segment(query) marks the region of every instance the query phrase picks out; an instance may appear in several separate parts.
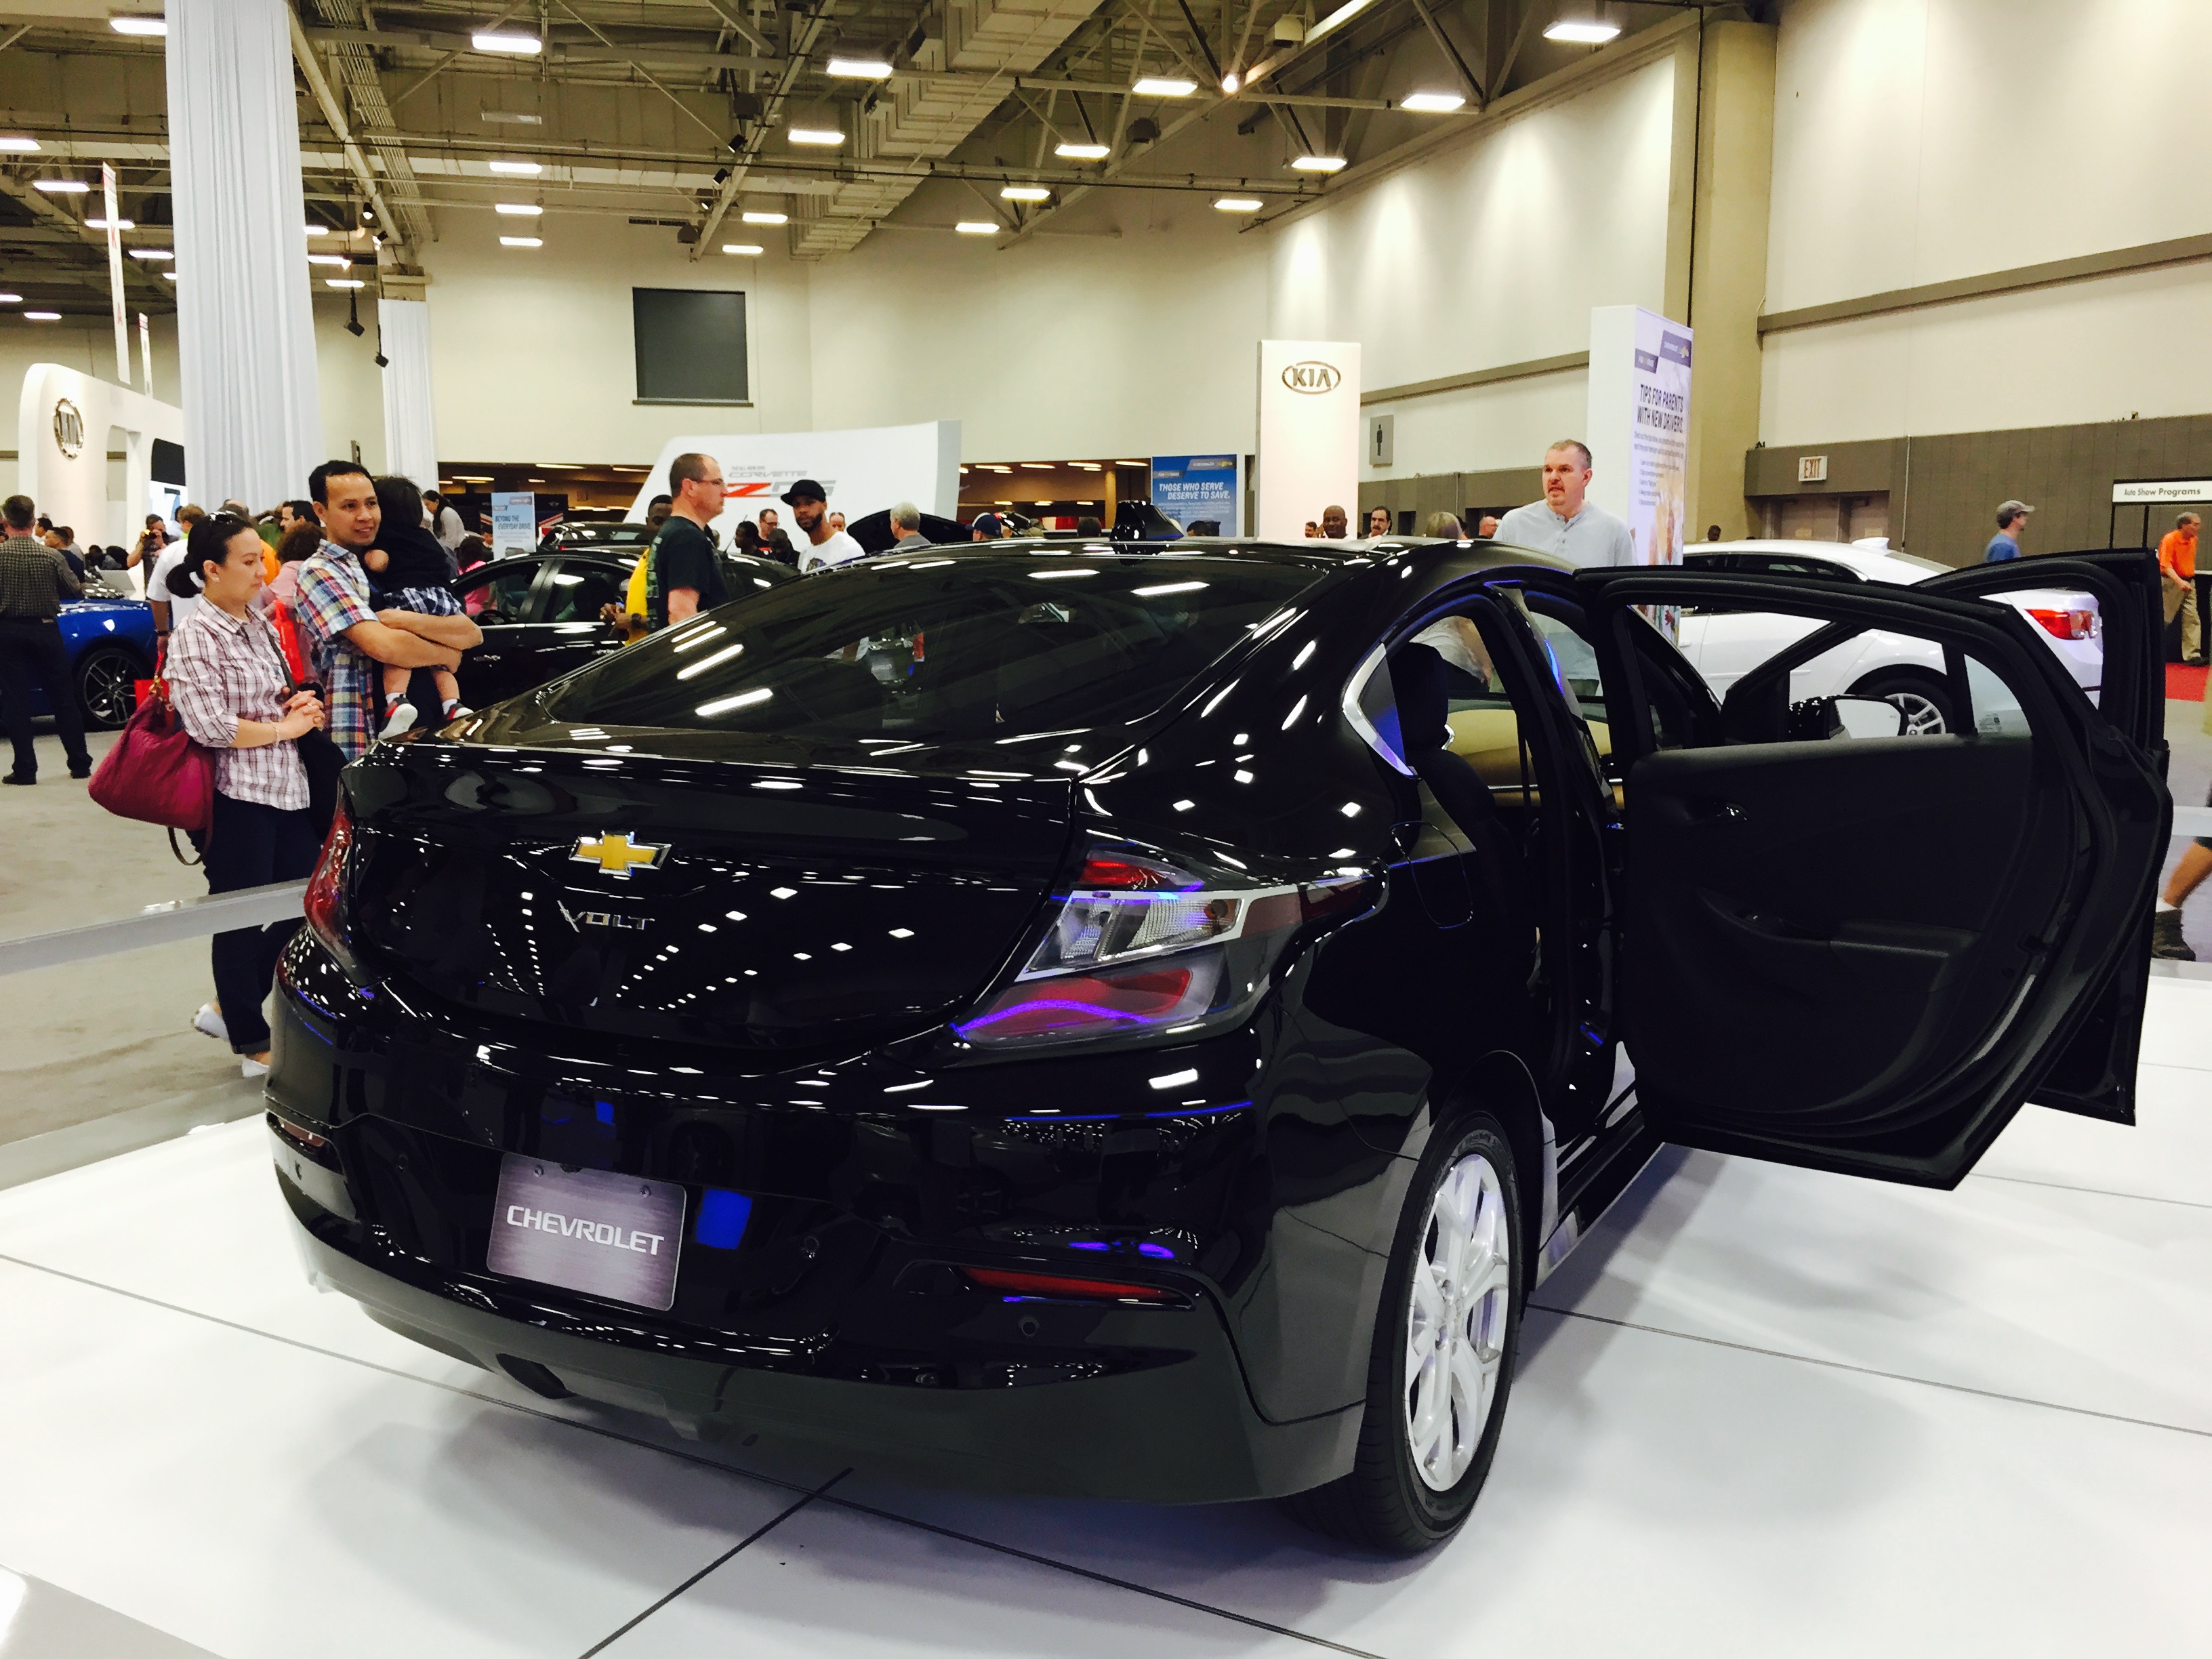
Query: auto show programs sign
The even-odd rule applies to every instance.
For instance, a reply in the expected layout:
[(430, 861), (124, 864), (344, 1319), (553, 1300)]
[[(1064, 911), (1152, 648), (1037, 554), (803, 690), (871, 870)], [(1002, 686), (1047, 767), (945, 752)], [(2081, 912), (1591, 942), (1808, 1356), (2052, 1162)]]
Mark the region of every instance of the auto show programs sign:
[(1319, 520), (1325, 507), (1335, 504), (1356, 518), (1363, 439), (1360, 429), (1361, 348), (1358, 343), (1266, 340), (1259, 342), (1256, 534), (1264, 540), (1303, 540), (1305, 523)]
[(818, 481), (828, 492), (828, 507), (852, 520), (909, 501), (926, 513), (948, 518), (957, 515), (960, 422), (939, 421), (904, 426), (812, 432), (736, 434), (681, 434), (669, 439), (641, 484), (629, 516), (641, 522), (652, 496), (669, 490), (668, 465), (681, 453), (712, 454), (720, 465), (725, 478), (726, 507), (714, 522), (724, 546), (731, 546), (738, 523), (756, 519), (763, 507), (775, 507), (787, 534), (799, 533), (781, 497), (800, 477)]
[(1195, 521), (1212, 521), (1218, 526), (1218, 533), (1230, 537), (1242, 534), (1243, 467), (1241, 454), (1218, 453), (1205, 455), (1158, 456), (1151, 457), (1151, 497), (1153, 506), (1186, 530)]
[(1586, 436), (1594, 460), (1587, 498), (1628, 524), (1638, 564), (1680, 564), (1682, 557), (1686, 505), (1686, 450), (1692, 379), (1693, 330), (1640, 307), (1595, 307), (1591, 313)]
[(491, 496), (494, 557), (534, 551), (539, 538), (536, 514), (535, 492), (495, 492)]

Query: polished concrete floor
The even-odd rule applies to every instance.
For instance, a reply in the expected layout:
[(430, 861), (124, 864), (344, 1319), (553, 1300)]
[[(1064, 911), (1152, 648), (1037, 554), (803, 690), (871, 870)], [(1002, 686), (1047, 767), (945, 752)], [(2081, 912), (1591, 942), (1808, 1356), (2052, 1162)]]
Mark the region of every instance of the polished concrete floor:
[(1265, 1504), (1195, 1510), (978, 1498), (899, 1484), (862, 1465), (766, 1445), (730, 1455), (686, 1444), (652, 1421), (537, 1397), (393, 1336), (300, 1279), (256, 1121), (222, 1124), (0, 1192), (0, 1655), (295, 1659), (295, 1656), (867, 1656), (1571, 1655), (2193, 1655), (2212, 1652), (2212, 981), (2154, 979), (2137, 1129), (2028, 1109), (1955, 1193), (1903, 1189), (1701, 1154), (1662, 1153), (1611, 1218), (1536, 1296), (1502, 1451), (1474, 1521), (1454, 1543), (1419, 1562), (1376, 1562), (1321, 1546)]

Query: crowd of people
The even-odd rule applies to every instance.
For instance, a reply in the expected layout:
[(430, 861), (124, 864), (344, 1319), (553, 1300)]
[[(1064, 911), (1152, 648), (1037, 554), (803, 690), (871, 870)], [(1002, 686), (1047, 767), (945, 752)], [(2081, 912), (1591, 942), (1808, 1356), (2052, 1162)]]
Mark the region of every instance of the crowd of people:
[[(1498, 516), (1481, 515), (1471, 534), (1556, 555), (1583, 568), (1633, 562), (1633, 538), (1626, 522), (1587, 500), (1587, 489), (1595, 471), (1592, 453), (1580, 439), (1563, 439), (1547, 447), (1541, 465), (1543, 498)], [(1347, 539), (1351, 521), (1344, 506), (1331, 503), (1304, 527), (1307, 539)], [(1470, 533), (1455, 514), (1437, 510), (1422, 519), (1419, 533), (1429, 538), (1462, 539)], [(1370, 508), (1360, 531), (1370, 540), (1395, 534), (1389, 508), (1380, 505)]]

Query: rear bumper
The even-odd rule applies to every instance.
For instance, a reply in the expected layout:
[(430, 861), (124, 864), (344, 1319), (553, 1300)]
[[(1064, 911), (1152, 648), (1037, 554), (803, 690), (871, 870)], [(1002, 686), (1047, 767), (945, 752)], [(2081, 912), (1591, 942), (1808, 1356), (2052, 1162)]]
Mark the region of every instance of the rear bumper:
[(1226, 1333), (1209, 1304), (1184, 1315), (1188, 1356), (1172, 1364), (1114, 1376), (1006, 1389), (941, 1388), (845, 1380), (726, 1364), (600, 1340), (491, 1312), (382, 1271), (341, 1247), (347, 1228), (280, 1173), (311, 1281), (356, 1300), (380, 1323), (425, 1346), (489, 1370), (509, 1370), (501, 1358), (541, 1366), (574, 1395), (658, 1416), (706, 1439), (731, 1439), (756, 1434), (861, 1456), (940, 1481), (987, 1490), (1184, 1504), (1280, 1496), (1329, 1481), (1351, 1469), (1362, 1412), (1357, 1407), (1294, 1423), (1268, 1423), (1252, 1407)]

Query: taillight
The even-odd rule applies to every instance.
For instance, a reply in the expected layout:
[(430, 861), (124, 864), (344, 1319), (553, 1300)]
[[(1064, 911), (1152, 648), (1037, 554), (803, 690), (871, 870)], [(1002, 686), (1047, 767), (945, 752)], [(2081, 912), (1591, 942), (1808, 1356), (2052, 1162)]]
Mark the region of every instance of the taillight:
[(1277, 951), (1302, 921), (1364, 908), (1374, 901), (1375, 883), (1360, 876), (1303, 886), (1236, 888), (1208, 884), (1173, 866), (1134, 857), (1091, 857), (1023, 970), (975, 1014), (954, 1025), (962, 1038), (981, 1046), (1035, 1045), (1159, 1030), (1188, 1031), (1210, 1016), (1255, 998)]
[(353, 843), (354, 829), (342, 792), (315, 869), (304, 896), (303, 910), (307, 927), (337, 960), (350, 969), (355, 960), (342, 933), (347, 868)]
[(1183, 1305), (1188, 1298), (1162, 1286), (1131, 1282), (1086, 1279), (1052, 1273), (967, 1266), (960, 1270), (980, 1288), (998, 1292), (1010, 1298), (1135, 1303), (1149, 1305)]
[(2097, 634), (2099, 614), (2095, 610), (2082, 608), (2067, 609), (2028, 607), (2026, 613), (2051, 635), (2058, 639), (2076, 641), (2094, 638)]

